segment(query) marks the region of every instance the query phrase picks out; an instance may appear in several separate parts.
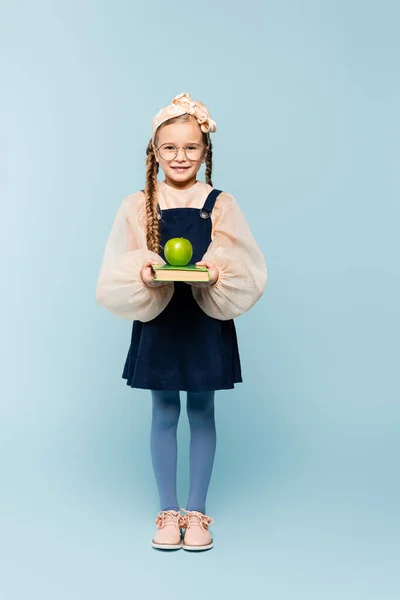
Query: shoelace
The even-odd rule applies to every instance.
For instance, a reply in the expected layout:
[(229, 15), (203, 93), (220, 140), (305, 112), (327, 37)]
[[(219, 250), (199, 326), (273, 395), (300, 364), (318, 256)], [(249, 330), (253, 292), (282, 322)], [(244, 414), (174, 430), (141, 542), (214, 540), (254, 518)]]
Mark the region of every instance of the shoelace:
[(208, 530), (208, 526), (214, 523), (214, 520), (210, 517), (206, 515), (203, 515), (200, 513), (190, 511), (182, 510), (185, 514), (181, 518), (180, 522), (180, 526), (186, 529), (190, 528), (192, 526), (199, 526), (203, 531)]
[(166, 525), (171, 524), (180, 527), (180, 515), (178, 512), (170, 511), (160, 511), (157, 516), (156, 521), (157, 527), (161, 529)]

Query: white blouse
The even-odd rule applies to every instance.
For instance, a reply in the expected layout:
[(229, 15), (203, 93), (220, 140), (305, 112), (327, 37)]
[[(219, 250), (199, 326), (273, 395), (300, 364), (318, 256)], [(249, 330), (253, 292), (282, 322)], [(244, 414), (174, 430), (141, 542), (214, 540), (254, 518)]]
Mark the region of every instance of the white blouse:
[[(203, 258), (214, 263), (219, 268), (219, 278), (215, 285), (203, 288), (192, 286), (193, 296), (203, 311), (211, 317), (222, 320), (232, 319), (249, 310), (262, 296), (267, 280), (267, 268), (262, 254), (234, 197), (225, 191), (218, 196), (211, 215), (212, 227), (211, 242)], [(147, 249), (145, 227), (145, 194), (139, 191), (128, 196), (123, 200), (115, 218), (106, 244), (96, 290), (96, 301), (117, 316), (131, 320), (150, 321), (159, 315), (171, 300), (174, 290), (174, 283), (151, 288), (144, 284), (139, 275), (143, 264), (149, 257), (165, 265), (164, 260), (157, 254)], [(157, 181), (160, 210), (187, 207), (200, 209), (213, 187), (199, 180), (188, 190), (178, 190), (161, 181)]]

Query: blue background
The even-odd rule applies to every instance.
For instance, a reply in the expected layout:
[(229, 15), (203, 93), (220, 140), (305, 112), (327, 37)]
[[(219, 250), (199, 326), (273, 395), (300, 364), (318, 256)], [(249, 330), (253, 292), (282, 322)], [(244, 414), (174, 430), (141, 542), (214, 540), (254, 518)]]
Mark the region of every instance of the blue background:
[[(0, 597), (5, 599), (170, 598), (263, 598), (299, 600), (387, 600), (399, 597), (399, 389), (399, 199), (400, 11), (398, 2), (289, 0), (238, 3), (225, 2), (38, 2), (1, 2), (2, 137), (1, 162), (1, 272)], [(122, 198), (144, 186), (145, 150), (154, 114), (184, 90), (205, 103), (219, 126), (214, 141), (214, 185), (235, 195), (265, 256), (269, 275), (264, 297), (250, 312), (237, 319), (245, 383), (217, 398), (218, 447), (207, 510), (214, 518), (215, 550), (201, 554), (156, 552), (150, 548), (158, 502), (149, 453), (150, 404), (148, 392), (129, 389), (121, 378), (131, 327), (95, 304), (95, 287), (107, 236)], [(184, 410), (179, 428), (179, 500), (184, 506), (188, 489), (188, 427)]]

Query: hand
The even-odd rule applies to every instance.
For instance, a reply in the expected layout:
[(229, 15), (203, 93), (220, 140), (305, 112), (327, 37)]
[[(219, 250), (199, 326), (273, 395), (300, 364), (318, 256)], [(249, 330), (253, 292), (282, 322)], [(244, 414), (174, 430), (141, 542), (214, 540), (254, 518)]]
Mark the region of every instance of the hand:
[(201, 287), (203, 288), (212, 286), (218, 281), (219, 275), (219, 270), (213, 262), (207, 260), (203, 260), (196, 263), (196, 266), (204, 266), (208, 268), (209, 272), (210, 278), (208, 282), (190, 282), (190, 284), (196, 287)]
[(167, 283), (168, 282), (162, 282), (154, 280), (154, 271), (150, 265), (157, 264), (157, 261), (153, 259), (148, 259), (142, 266), (140, 273), (140, 277), (143, 283), (148, 287), (158, 287)]

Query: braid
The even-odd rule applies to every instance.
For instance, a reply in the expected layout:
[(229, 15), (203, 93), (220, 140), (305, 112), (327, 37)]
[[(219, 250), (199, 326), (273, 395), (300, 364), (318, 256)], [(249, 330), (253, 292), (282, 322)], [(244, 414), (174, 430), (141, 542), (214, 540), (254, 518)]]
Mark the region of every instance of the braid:
[(206, 157), (206, 168), (205, 175), (206, 183), (212, 186), (212, 144), (211, 140), (209, 140), (208, 149)]
[(146, 234), (147, 246), (149, 250), (159, 254), (161, 250), (160, 245), (160, 235), (157, 208), (158, 201), (157, 192), (157, 175), (159, 168), (159, 166), (156, 160), (151, 139), (146, 150), (147, 157), (146, 162), (146, 174), (145, 195), (146, 217)]

